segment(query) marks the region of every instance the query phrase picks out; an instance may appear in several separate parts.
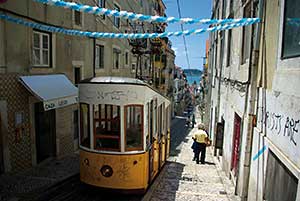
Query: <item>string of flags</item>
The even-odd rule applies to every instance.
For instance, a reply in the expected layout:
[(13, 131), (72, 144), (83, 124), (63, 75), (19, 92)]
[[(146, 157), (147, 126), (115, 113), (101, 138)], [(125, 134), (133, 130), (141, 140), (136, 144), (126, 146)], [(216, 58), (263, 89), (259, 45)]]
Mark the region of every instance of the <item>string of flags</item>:
[(0, 14), (0, 19), (2, 19), (14, 23), (44, 31), (59, 33), (76, 36), (82, 36), (96, 38), (121, 38), (130, 39), (153, 38), (158, 38), (175, 36), (179, 36), (186, 35), (184, 36), (194, 35), (198, 35), (207, 32), (212, 32), (224, 30), (228, 30), (237, 27), (250, 25), (261, 21), (256, 17), (254, 20), (228, 24), (215, 26), (207, 28), (189, 30), (173, 32), (155, 33), (116, 33), (96, 32), (84, 31), (80, 30), (68, 29), (52, 26), (45, 25), (43, 24), (26, 21), (22, 19), (9, 16), (5, 14)]
[(73, 2), (66, 2), (62, 0), (34, 0), (34, 1), (45, 4), (53, 6), (61, 7), (74, 10), (81, 12), (99, 15), (113, 16), (116, 17), (126, 19), (133, 21), (143, 21), (148, 22), (167, 23), (171, 23), (194, 24), (204, 24), (208, 25), (219, 24), (240, 23), (256, 21), (257, 23), (258, 18), (250, 18), (228, 19), (204, 19), (182, 18), (169, 17), (157, 16), (152, 16), (134, 13), (125, 11), (111, 10), (95, 6), (85, 5)]

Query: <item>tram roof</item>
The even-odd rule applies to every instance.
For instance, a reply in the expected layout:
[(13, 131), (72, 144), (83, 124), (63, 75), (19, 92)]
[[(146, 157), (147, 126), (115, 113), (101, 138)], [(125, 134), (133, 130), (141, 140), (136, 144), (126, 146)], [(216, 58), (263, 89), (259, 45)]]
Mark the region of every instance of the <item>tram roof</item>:
[(105, 84), (130, 84), (139, 85), (143, 85), (147, 86), (148, 84), (138, 79), (131, 78), (125, 77), (115, 77), (110, 76), (106, 77), (94, 77), (85, 79), (80, 82), (81, 83), (95, 83), (100, 84), (98, 83)]
[(147, 83), (141, 80), (133, 78), (125, 77), (118, 77), (109, 76), (105, 77), (93, 77), (85, 79), (80, 81), (80, 84), (120, 84), (139, 85), (146, 86), (148, 87), (170, 101), (170, 99), (166, 96), (162, 94), (156, 89), (151, 86)]

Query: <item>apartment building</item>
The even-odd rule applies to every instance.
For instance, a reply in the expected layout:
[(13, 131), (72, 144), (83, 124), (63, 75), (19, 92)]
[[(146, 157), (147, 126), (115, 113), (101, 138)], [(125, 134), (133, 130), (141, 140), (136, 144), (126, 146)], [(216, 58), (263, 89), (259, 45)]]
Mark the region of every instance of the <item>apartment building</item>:
[(265, 1), (261, 0), (240, 1), (236, 0), (215, 0), (213, 4), (213, 11), (212, 18), (228, 18), (259, 17), (263, 22), (258, 24), (210, 34), (208, 79), (211, 91), (211, 95), (207, 109), (210, 113), (210, 133), (213, 137), (215, 152), (221, 162), (223, 168), (236, 186), (236, 194), (240, 195), (242, 199), (251, 201), (255, 200), (290, 201), (300, 200), (300, 189), (298, 184), (300, 172), (299, 126), (299, 102), (300, 94), (296, 87), (300, 81), (299, 59), (300, 51), (298, 43), (299, 39), (299, 12), (300, 1), (284, 0)]

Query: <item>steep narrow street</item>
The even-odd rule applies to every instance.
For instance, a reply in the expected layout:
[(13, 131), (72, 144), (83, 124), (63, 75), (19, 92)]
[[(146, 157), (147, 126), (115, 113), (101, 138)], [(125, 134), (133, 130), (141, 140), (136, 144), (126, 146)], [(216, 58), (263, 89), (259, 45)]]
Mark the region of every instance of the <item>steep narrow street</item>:
[[(195, 163), (195, 161), (192, 161), (193, 156), (193, 152), (191, 148), (193, 142), (192, 137), (193, 133), (197, 132), (198, 128), (186, 129), (184, 125), (184, 119), (178, 117), (172, 121), (173, 133), (172, 131), (173, 136), (171, 157), (161, 173), (143, 200), (160, 201), (160, 200), (173, 201), (177, 200), (196, 201), (239, 201), (238, 197), (234, 195), (234, 187), (232, 183), (222, 171), (216, 158), (213, 157), (211, 148), (207, 148), (206, 157), (206, 162), (204, 165)], [(196, 114), (196, 122), (200, 123), (199, 111)]]

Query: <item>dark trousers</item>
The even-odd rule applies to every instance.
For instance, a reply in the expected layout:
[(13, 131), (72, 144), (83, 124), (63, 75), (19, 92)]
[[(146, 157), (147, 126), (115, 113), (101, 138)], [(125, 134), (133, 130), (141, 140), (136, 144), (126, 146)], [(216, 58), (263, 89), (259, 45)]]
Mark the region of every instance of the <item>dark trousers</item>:
[(200, 161), (203, 165), (205, 162), (206, 146), (206, 144), (204, 143), (199, 143), (198, 146), (199, 146), (197, 150), (196, 149), (195, 154), (196, 162), (199, 163), (199, 159), (200, 153), (201, 151), (201, 156)]

